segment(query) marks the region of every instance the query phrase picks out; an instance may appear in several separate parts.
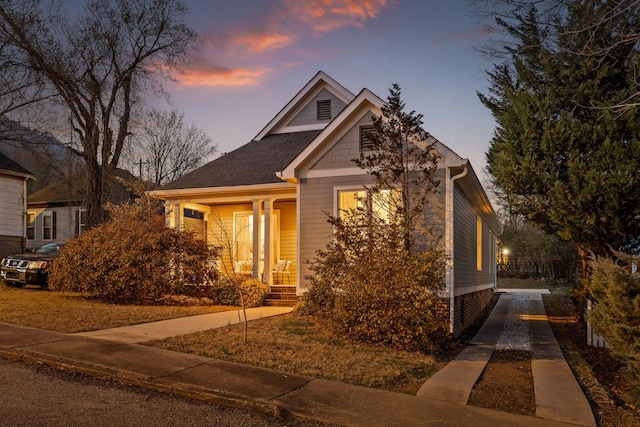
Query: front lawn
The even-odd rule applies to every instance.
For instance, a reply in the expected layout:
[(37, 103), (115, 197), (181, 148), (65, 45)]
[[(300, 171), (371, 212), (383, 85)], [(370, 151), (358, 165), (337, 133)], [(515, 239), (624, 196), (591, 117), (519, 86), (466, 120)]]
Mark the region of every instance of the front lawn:
[(73, 333), (105, 329), (167, 319), (234, 309), (238, 307), (200, 305), (196, 306), (153, 306), (108, 304), (90, 299), (83, 294), (68, 292), (53, 292), (30, 287), (21, 289), (10, 287), (0, 282), (0, 321), (19, 325), (65, 333)]

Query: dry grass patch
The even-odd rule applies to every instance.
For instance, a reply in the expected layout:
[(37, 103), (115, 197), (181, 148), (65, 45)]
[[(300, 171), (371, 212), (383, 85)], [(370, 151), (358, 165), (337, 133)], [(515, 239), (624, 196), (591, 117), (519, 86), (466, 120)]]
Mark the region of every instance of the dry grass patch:
[(28, 287), (19, 289), (0, 284), (0, 321), (13, 324), (65, 333), (73, 333), (111, 328), (192, 315), (210, 313), (238, 308), (223, 306), (144, 306), (107, 304), (89, 299), (86, 295), (80, 293), (64, 292), (53, 292)]
[(411, 394), (415, 394), (423, 382), (446, 363), (428, 355), (393, 350), (377, 346), (356, 345), (332, 336), (315, 318), (289, 314), (281, 316), (253, 321), (249, 324), (249, 343), (242, 343), (242, 327), (238, 325), (146, 343), (153, 346), (176, 351), (196, 354), (223, 360), (265, 367), (287, 373), (311, 376), (353, 384)]

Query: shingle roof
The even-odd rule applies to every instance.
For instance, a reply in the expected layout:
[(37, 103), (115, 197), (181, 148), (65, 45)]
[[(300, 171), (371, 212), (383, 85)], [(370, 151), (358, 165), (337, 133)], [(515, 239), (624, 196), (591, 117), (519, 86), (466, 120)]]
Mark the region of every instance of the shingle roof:
[(33, 177), (33, 174), (28, 170), (5, 155), (0, 152), (0, 170), (3, 170), (16, 173), (21, 175)]
[(276, 176), (276, 172), (282, 171), (322, 130), (309, 131), (270, 135), (258, 141), (252, 141), (245, 145), (212, 161), (205, 165), (159, 188), (158, 190), (170, 190), (192, 188), (222, 187), (276, 183), (283, 182)]
[[(59, 180), (33, 193), (28, 195), (28, 203), (42, 203), (81, 202), (85, 199), (87, 174), (86, 168), (85, 168), (65, 179)], [(132, 193), (121, 183), (114, 178), (107, 200), (116, 203), (121, 203), (132, 198)], [(128, 181), (137, 179), (132, 175), (126, 171), (117, 168), (115, 175)]]

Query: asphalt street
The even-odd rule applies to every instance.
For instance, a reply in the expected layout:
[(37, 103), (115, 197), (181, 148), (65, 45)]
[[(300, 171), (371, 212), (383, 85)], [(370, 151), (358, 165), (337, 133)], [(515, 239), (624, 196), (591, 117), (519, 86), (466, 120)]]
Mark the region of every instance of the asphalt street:
[(140, 388), (128, 386), (113, 382), (106, 382), (82, 375), (43, 366), (32, 365), (0, 358), (0, 394), (2, 401), (0, 408), (0, 424), (7, 426), (121, 426), (234, 426), (287, 426), (291, 427), (318, 426), (323, 424), (312, 422), (284, 421), (261, 414), (178, 398)]

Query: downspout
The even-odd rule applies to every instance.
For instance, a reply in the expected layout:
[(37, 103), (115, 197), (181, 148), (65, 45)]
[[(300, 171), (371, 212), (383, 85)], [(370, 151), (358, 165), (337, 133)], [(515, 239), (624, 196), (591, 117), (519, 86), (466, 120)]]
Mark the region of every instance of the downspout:
[[(447, 187), (446, 202), (446, 238), (445, 236), (446, 251), (449, 267), (446, 274), (445, 284), (449, 299), (449, 317), (450, 333), (454, 334), (455, 308), (454, 279), (454, 222), (455, 218), (454, 211), (454, 197), (455, 181), (466, 176), (468, 172), (468, 159), (462, 165), (463, 171), (455, 176), (450, 176)], [(448, 168), (449, 174), (451, 173), (451, 168)]]

